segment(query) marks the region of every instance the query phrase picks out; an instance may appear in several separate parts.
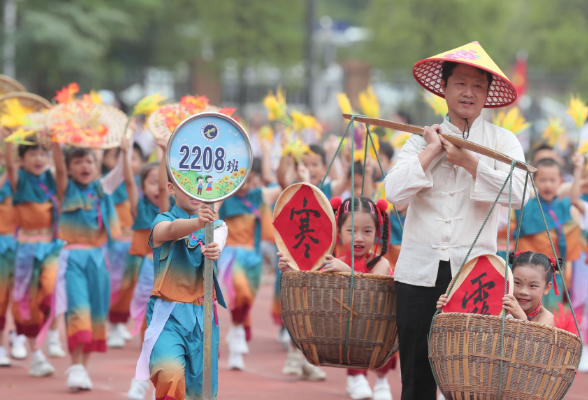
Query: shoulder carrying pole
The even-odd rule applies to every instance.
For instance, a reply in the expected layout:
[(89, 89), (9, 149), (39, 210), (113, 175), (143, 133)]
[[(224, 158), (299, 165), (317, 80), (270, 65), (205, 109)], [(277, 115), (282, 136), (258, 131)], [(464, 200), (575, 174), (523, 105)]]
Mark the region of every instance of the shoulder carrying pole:
[[(212, 400), (212, 357), (213, 313), (213, 276), (214, 262), (206, 257), (204, 260), (204, 305), (205, 309), (204, 314), (204, 342), (203, 365), (203, 388), (202, 395), (203, 400)], [(214, 223), (206, 223), (205, 228), (205, 244), (208, 245), (214, 241)], [(210, 204), (214, 212), (214, 203)]]

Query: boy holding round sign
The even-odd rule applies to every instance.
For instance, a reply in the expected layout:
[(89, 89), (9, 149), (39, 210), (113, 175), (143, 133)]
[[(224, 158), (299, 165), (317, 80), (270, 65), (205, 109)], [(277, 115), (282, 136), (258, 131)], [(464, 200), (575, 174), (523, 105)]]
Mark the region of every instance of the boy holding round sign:
[(228, 230), (223, 221), (216, 220), (213, 208), (207, 204), (223, 200), (235, 193), (244, 183), (246, 176), (230, 185), (214, 184), (211, 190), (202, 191), (199, 182), (213, 182), (227, 173), (229, 166), (233, 169), (239, 164), (248, 169), (250, 165), (251, 153), (247, 135), (234, 120), (219, 113), (201, 113), (188, 118), (178, 126), (170, 138), (167, 148), (167, 170), (171, 180), (167, 189), (175, 198), (176, 204), (170, 212), (159, 214), (153, 222), (149, 242), (153, 250), (155, 273), (153, 291), (147, 307), (147, 328), (136, 372), (136, 380), (151, 379), (156, 388), (156, 398), (182, 399), (187, 398), (215, 399), (217, 394), (219, 329), (217, 313), (212, 311), (212, 304), (216, 301), (225, 308), (225, 303), (212, 265), (219, 257), (227, 239)]

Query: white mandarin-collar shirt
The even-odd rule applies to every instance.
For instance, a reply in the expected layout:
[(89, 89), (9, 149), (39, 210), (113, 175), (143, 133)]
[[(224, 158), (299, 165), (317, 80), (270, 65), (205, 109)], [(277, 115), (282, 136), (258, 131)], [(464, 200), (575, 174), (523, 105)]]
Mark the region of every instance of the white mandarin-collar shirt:
[[(386, 199), (397, 206), (410, 204), (406, 217), (401, 249), (395, 272), (396, 281), (418, 286), (434, 287), (440, 261), (450, 261), (453, 277), (458, 272), (465, 257), (510, 171), (510, 165), (477, 154), (479, 160), (476, 179), (463, 168), (450, 164), (444, 151), (433, 160), (428, 169), (424, 172), (418, 157), (427, 145), (423, 137), (414, 134), (403, 147), (396, 163), (385, 179)], [(472, 123), (468, 140), (505, 154), (515, 159), (525, 161), (523, 149), (513, 133), (483, 120), (481, 116)], [(470, 259), (483, 254), (497, 253), (497, 230), (500, 205), (508, 207), (509, 194), (508, 183), (471, 253)], [(526, 172), (515, 168), (512, 191), (512, 205), (516, 210), (521, 207)], [(441, 125), (443, 133), (462, 136), (462, 131), (445, 119)]]

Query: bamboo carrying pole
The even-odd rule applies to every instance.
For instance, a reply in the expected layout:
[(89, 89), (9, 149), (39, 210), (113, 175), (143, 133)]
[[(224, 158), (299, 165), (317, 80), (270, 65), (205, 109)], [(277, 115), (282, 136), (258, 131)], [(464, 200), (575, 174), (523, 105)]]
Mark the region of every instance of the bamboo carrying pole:
[[(515, 160), (509, 156), (486, 147), (464, 139), (454, 135), (439, 134), (444, 138), (456, 146), (478, 153), (504, 163), (511, 164)], [(353, 121), (355, 121), (375, 126), (389, 128), (400, 131), (424, 136), (424, 127), (406, 124), (385, 120), (360, 116), (356, 116)], [(537, 169), (521, 161), (516, 160), (516, 167), (533, 174)], [(345, 119), (351, 119), (353, 115), (344, 113), (342, 114)]]
[[(203, 366), (203, 388), (202, 395), (203, 400), (212, 400), (212, 349), (213, 309), (213, 277), (214, 261), (205, 257), (204, 270), (204, 304), (205, 308), (204, 315), (204, 343)], [(214, 223), (205, 223), (205, 242), (207, 246), (214, 241)], [(210, 205), (214, 213), (214, 203), (211, 203)]]

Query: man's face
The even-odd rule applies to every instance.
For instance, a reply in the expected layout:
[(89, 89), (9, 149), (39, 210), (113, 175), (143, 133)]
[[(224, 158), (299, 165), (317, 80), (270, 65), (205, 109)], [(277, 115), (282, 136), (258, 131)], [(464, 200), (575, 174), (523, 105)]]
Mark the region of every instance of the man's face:
[(442, 80), (441, 83), (449, 110), (456, 114), (460, 118), (473, 120), (479, 116), (486, 102), (488, 94), (488, 80), (486, 74), (478, 68), (462, 64), (458, 64), (453, 71), (453, 73), (448, 79), (447, 83)]
[(538, 193), (541, 198), (550, 203), (556, 196), (559, 188), (563, 182), (559, 167), (554, 165), (552, 166), (540, 166), (535, 173), (534, 178)]

